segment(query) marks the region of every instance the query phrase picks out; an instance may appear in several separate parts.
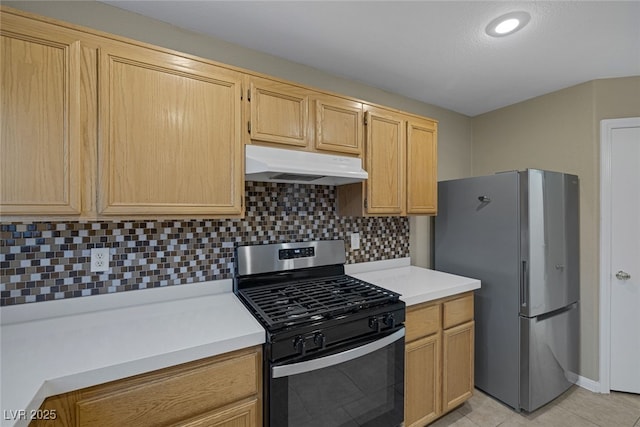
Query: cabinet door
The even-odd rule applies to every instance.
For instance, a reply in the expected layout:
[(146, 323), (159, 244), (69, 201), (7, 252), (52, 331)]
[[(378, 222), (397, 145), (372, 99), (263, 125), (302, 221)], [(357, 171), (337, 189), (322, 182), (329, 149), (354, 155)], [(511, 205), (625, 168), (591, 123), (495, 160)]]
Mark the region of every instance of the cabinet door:
[(428, 337), (417, 340), (406, 345), (405, 380), (405, 423), (406, 427), (417, 426), (422, 426), (432, 421), (440, 415), (440, 365), (440, 341), (439, 334), (435, 334)]
[(49, 397), (44, 402), (38, 409), (43, 418), (30, 422), (31, 427), (112, 426), (142, 427), (147, 426), (197, 426), (256, 427), (262, 424), (262, 347), (253, 347), (187, 363)]
[(443, 331), (443, 412), (448, 412), (461, 404), (472, 396), (474, 384), (474, 322), (472, 321)]
[(33, 21), (2, 12), (0, 77), (2, 88), (0, 92), (0, 115), (2, 123), (0, 141), (0, 215), (76, 215), (80, 213), (81, 170), (80, 113), (80, 94), (81, 88), (80, 65), (80, 41), (70, 32), (45, 23)]
[(251, 140), (301, 147), (308, 147), (308, 106), (309, 92), (305, 89), (266, 79), (251, 77), (249, 100), (250, 106), (250, 120), (249, 131)]
[(241, 198), (243, 189), (241, 127), (241, 77), (239, 73), (196, 60), (136, 46), (120, 44), (102, 48), (100, 63), (100, 156), (99, 213), (109, 215), (181, 215), (210, 216), (237, 215), (241, 213)]
[(254, 351), (241, 351), (224, 356), (223, 360), (207, 359), (98, 386), (86, 390), (76, 404), (75, 412), (78, 426), (117, 426), (146, 427), (172, 424), (193, 419), (204, 413), (212, 414), (220, 409), (225, 409), (242, 400), (255, 398), (260, 388), (261, 353)]
[(258, 427), (258, 422), (257, 418), (258, 410), (258, 403), (257, 399), (253, 399), (247, 402), (232, 405), (231, 407), (221, 410), (217, 410), (197, 417), (188, 421), (175, 424), (171, 427)]
[(369, 176), (366, 184), (367, 190), (366, 209), (369, 214), (403, 214), (405, 202), (404, 193), (405, 135), (404, 116), (390, 111), (374, 107), (366, 107), (366, 163)]
[(318, 150), (352, 154), (360, 156), (362, 152), (363, 120), (362, 105), (361, 103), (337, 97), (328, 96), (314, 97), (315, 111), (315, 148)]
[(436, 214), (437, 210), (437, 131), (435, 122), (425, 120), (411, 119), (407, 125), (407, 214)]

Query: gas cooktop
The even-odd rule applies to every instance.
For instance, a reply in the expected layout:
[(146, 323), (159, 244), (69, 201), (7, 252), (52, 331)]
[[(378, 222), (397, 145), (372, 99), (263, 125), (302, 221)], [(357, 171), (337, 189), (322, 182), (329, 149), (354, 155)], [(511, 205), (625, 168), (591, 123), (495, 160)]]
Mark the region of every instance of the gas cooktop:
[(248, 303), (268, 329), (273, 330), (280, 328), (328, 319), (365, 309), (399, 301), (400, 295), (380, 287), (346, 275), (327, 277), (279, 283), (243, 289), (242, 293)]
[(240, 299), (267, 331), (265, 355), (270, 361), (279, 361), (289, 358), (304, 358), (312, 353), (329, 351), (333, 348), (376, 335), (388, 333), (402, 326), (405, 319), (405, 305), (399, 294), (344, 274), (345, 253), (344, 240), (334, 240), (246, 246), (236, 247), (234, 290)]

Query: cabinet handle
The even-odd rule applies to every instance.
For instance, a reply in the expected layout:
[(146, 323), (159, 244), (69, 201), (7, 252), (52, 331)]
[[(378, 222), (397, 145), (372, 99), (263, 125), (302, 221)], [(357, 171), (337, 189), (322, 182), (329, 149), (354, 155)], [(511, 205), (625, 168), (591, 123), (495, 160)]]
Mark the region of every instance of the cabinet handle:
[(520, 284), (521, 290), (520, 288), (521, 297), (520, 295), (521, 301), (521, 307), (527, 307), (528, 281), (527, 261), (523, 260), (522, 263), (522, 275)]
[(251, 122), (249, 121), (248, 120), (247, 125), (248, 133), (251, 134)]
[(368, 125), (368, 119), (369, 113), (367, 110), (364, 115), (364, 124), (365, 126)]

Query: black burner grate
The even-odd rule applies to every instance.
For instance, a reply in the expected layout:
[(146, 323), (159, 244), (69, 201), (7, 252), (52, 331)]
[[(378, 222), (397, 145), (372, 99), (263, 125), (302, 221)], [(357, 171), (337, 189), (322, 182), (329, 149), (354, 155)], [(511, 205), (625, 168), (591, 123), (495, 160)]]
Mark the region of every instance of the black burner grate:
[(346, 275), (327, 277), (319, 279), (309, 279), (266, 286), (259, 286), (242, 289), (240, 293), (270, 330), (274, 330), (283, 327), (324, 319), (328, 319), (345, 313), (354, 312), (362, 309), (395, 302), (399, 300), (400, 295), (385, 289)]

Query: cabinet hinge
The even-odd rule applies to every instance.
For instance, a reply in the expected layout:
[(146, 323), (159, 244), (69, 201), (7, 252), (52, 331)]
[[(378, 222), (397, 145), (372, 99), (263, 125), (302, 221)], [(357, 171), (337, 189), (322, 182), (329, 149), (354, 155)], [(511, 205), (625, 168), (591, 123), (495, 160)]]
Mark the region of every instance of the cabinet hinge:
[(247, 89), (247, 99), (250, 103), (251, 99), (251, 94), (250, 89)]
[(248, 133), (251, 133), (251, 122), (249, 121), (248, 120), (247, 125)]
[(368, 117), (369, 113), (367, 112), (365, 112), (364, 117), (364, 124), (365, 126), (368, 125)]

